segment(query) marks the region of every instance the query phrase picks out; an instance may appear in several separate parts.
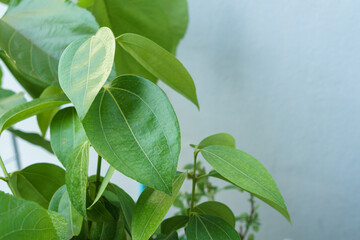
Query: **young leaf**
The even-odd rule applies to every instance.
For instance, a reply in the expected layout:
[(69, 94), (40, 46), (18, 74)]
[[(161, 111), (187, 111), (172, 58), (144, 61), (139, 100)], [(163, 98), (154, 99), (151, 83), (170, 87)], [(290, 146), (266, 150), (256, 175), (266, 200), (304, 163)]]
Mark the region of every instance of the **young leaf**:
[(83, 121), (83, 125), (90, 142), (97, 152), (117, 170), (143, 184), (165, 192), (171, 195), (171, 188), (176, 169), (178, 158), (180, 151), (180, 133), (177, 118), (173, 109), (167, 97), (159, 87), (147, 80), (134, 76), (121, 76), (111, 82), (101, 90)]
[(189, 216), (180, 215), (178, 216), (174, 216), (169, 218), (165, 220), (161, 223), (161, 233), (168, 235), (177, 230), (185, 226), (186, 224), (189, 220)]
[(121, 47), (131, 55), (151, 73), (161, 80), (166, 84), (187, 98), (199, 108), (195, 86), (192, 78), (180, 61), (176, 59), (173, 55), (152, 41), (139, 35), (130, 33), (126, 33), (119, 36), (117, 40)]
[(0, 215), (2, 220), (0, 230), (0, 239), (18, 239), (37, 240), (42, 239), (65, 240), (67, 229), (67, 222), (61, 215), (55, 212), (49, 211), (34, 202), (18, 199), (10, 195), (0, 191)]
[(208, 146), (215, 145), (219, 145), (226, 146), (230, 147), (235, 148), (235, 141), (234, 137), (227, 133), (219, 133), (210, 136), (202, 140), (198, 146), (198, 149), (200, 149), (204, 148)]
[(83, 222), (83, 218), (76, 210), (72, 205), (70, 201), (68, 193), (64, 184), (63, 186), (58, 189), (53, 196), (50, 202), (49, 207), (48, 209), (57, 212), (63, 216), (66, 220), (68, 223), (68, 228), (67, 232), (66, 239), (70, 239), (74, 236), (76, 236), (80, 234), (82, 227)]
[(200, 150), (205, 159), (216, 171), (234, 184), (254, 195), (262, 200), (281, 213), (286, 219), (290, 221), (290, 217), (283, 199), (280, 192), (277, 187), (275, 182), (272, 177), (260, 162), (248, 154), (239, 150), (225, 146), (209, 146)]
[(233, 213), (230, 209), (229, 207), (222, 203), (214, 201), (209, 201), (201, 203), (194, 208), (194, 212), (204, 215), (214, 216), (222, 219), (227, 222), (230, 226), (235, 227), (235, 217)]
[(115, 170), (116, 169), (111, 166), (110, 166), (106, 174), (101, 183), (101, 185), (94, 201), (88, 208), (89, 209), (99, 200), (106, 188)]
[(95, 36), (84, 38), (75, 41), (66, 48), (61, 57), (59, 64), (59, 80), (61, 87), (74, 105), (79, 115), (80, 119), (84, 118), (94, 99), (108, 78), (110, 74), (113, 65), (115, 50), (115, 40), (112, 31), (108, 28), (104, 27), (99, 29)]
[(40, 98), (16, 106), (12, 108), (3, 114), (0, 118), (0, 134), (6, 129), (10, 127), (14, 124), (27, 118), (40, 113), (47, 110), (60, 106), (69, 102), (67, 98), (64, 94), (61, 94), (52, 96)]
[(132, 222), (131, 234), (134, 240), (148, 240), (158, 227), (168, 211), (175, 200), (180, 189), (186, 177), (186, 173), (180, 173), (175, 179), (173, 183), (173, 188), (172, 197), (160, 191), (152, 189), (147, 187), (140, 196), (135, 206)]
[[(0, 21), (0, 46), (16, 64), (17, 68), (26, 79), (33, 82), (33, 84), (42, 86), (44, 88), (50, 85), (58, 85), (57, 73), (60, 56), (62, 52), (72, 41), (82, 37), (94, 34), (98, 28), (98, 26), (93, 16), (85, 10), (80, 8), (70, 1), (46, 0), (22, 0), (20, 1), (12, 1), (6, 13)], [(68, 26), (71, 22), (71, 27)]]
[(232, 227), (226, 222), (220, 218), (212, 216), (202, 215), (195, 214), (190, 220), (187, 226), (186, 230), (186, 234), (187, 240), (199, 240), (197, 239), (206, 240), (213, 240), (217, 239), (226, 240), (240, 240), (240, 237), (233, 227)]
[(50, 128), (50, 136), (52, 149), (59, 160), (63, 165), (66, 169), (68, 159), (73, 150), (78, 146), (84, 143), (87, 139), (86, 134), (81, 123), (79, 118), (74, 107), (70, 107), (61, 110), (55, 115), (51, 123)]
[[(49, 110), (41, 113), (37, 115), (37, 121), (41, 132), (43, 137), (44, 138), (49, 127), (52, 119), (58, 111), (59, 107), (55, 107), (55, 108)], [(44, 90), (40, 96), (40, 97), (44, 97), (49, 96), (60, 94), (62, 93), (62, 90), (54, 86), (49, 86)]]
[(41, 147), (50, 153), (53, 153), (50, 143), (50, 142), (46, 140), (38, 134), (34, 133), (29, 133), (18, 130), (17, 130), (10, 128), (7, 130), (9, 131), (16, 136), (34, 145), (36, 145)]
[(89, 151), (90, 143), (86, 142), (74, 149), (71, 154), (67, 162), (66, 181), (66, 185), (70, 200), (75, 209), (83, 216), (86, 217), (86, 192), (88, 172), (89, 156)]
[(13, 172), (10, 176), (10, 181), (16, 192), (18, 197), (28, 200), (36, 202), (43, 207), (47, 208), (52, 197), (59, 187), (65, 184), (65, 171), (61, 168), (55, 165), (46, 163), (38, 163), (29, 166), (19, 171)]
[(25, 103), (26, 101), (24, 97), (24, 93), (20, 93), (16, 94), (10, 90), (0, 89), (0, 116), (2, 116), (5, 112), (14, 107), (21, 104)]

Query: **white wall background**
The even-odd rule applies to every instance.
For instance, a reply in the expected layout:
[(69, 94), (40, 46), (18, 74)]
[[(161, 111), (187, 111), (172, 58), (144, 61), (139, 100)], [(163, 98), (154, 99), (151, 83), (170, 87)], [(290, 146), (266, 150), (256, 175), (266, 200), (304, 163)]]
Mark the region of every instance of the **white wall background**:
[[(270, 1), (238, 0), (196, 0), (189, 3), (191, 17), (188, 33), (178, 49), (178, 56), (193, 76), (196, 83), (201, 107), (200, 112), (189, 102), (168, 88), (164, 87), (173, 103), (181, 124), (183, 147), (180, 165), (190, 162), (192, 153), (188, 143), (196, 143), (204, 137), (217, 132), (230, 132), (237, 140), (237, 147), (251, 154), (261, 161), (274, 177), (286, 201), (293, 223), (289, 224), (276, 212), (264, 204), (260, 206), (261, 229), (256, 239), (265, 240), (289, 239), (298, 240), (360, 240), (360, 80), (360, 2), (355, 0), (274, 0)], [(21, 155), (26, 165), (40, 161), (57, 162), (52, 156), (33, 146), (20, 141)], [(236, 213), (247, 209), (246, 197), (230, 192), (217, 198), (229, 204)], [(15, 170), (9, 135), (3, 134), (0, 140), (0, 151), (10, 170)], [(137, 184), (118, 174), (113, 180), (133, 195), (137, 197)], [(6, 73), (4, 87), (22, 90)], [(27, 128), (36, 121), (32, 119), (18, 124), (18, 128)], [(91, 172), (95, 169), (95, 154), (93, 154)], [(1, 182), (0, 189), (7, 189)], [(0, 11), (4, 12), (4, 7), (0, 5)]]

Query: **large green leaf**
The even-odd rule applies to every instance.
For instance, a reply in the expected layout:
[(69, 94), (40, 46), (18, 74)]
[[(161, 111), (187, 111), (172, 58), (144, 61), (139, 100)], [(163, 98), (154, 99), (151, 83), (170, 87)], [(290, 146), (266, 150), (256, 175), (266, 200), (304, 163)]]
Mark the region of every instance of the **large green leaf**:
[(52, 149), (59, 160), (63, 165), (66, 169), (68, 159), (73, 150), (78, 146), (84, 143), (87, 139), (86, 134), (74, 107), (69, 107), (59, 111), (54, 117), (51, 123), (50, 128), (50, 136)]
[(204, 148), (208, 146), (215, 145), (219, 145), (226, 146), (230, 147), (235, 148), (235, 141), (234, 137), (227, 133), (219, 133), (210, 136), (206, 138), (201, 141), (197, 148), (199, 149)]
[(1, 116), (7, 111), (16, 106), (26, 102), (25, 98), (24, 97), (24, 93), (20, 93), (16, 94), (10, 90), (0, 89), (0, 116)]
[(88, 141), (80, 145), (73, 150), (67, 162), (66, 181), (67, 190), (70, 198), (71, 202), (75, 208), (82, 216), (86, 217), (86, 192), (88, 172), (89, 156), (89, 150), (90, 144)]
[(195, 85), (192, 78), (186, 69), (179, 60), (177, 60), (175, 56), (170, 53), (163, 48), (152, 41), (140, 35), (130, 33), (126, 33), (119, 36), (117, 40), (121, 47), (131, 55), (143, 66), (151, 73), (172, 88), (190, 100), (199, 108), (196, 92)]
[(68, 193), (65, 185), (64, 185), (57, 190), (53, 196), (50, 202), (48, 209), (59, 213), (65, 218), (68, 224), (68, 229), (66, 239), (71, 239), (71, 237), (76, 236), (80, 234), (82, 228), (83, 218), (76, 210), (72, 205), (70, 201)]
[(18, 137), (34, 145), (41, 147), (47, 151), (51, 153), (53, 153), (50, 143), (50, 142), (45, 139), (38, 134), (36, 133), (29, 133), (14, 129), (10, 128), (8, 130), (13, 134)]
[(217, 172), (237, 186), (259, 198), (281, 213), (286, 219), (290, 221), (290, 217), (283, 199), (279, 190), (277, 187), (275, 182), (270, 174), (260, 162), (250, 155), (237, 149), (225, 146), (209, 146), (200, 150), (205, 159)]
[(18, 105), (4, 113), (0, 118), (0, 133), (14, 124), (27, 118), (38, 114), (42, 112), (62, 105), (69, 102), (67, 98), (64, 94), (55, 95), (36, 99), (30, 102), (25, 103)]
[(45, 208), (47, 208), (52, 197), (59, 187), (65, 184), (65, 171), (61, 168), (55, 165), (47, 163), (38, 163), (29, 166), (19, 171), (13, 172), (10, 176), (10, 181), (16, 192), (16, 196), (20, 197), (24, 199), (29, 200), (36, 202)]
[(222, 219), (227, 222), (230, 226), (235, 227), (235, 217), (233, 213), (230, 209), (229, 207), (222, 203), (214, 201), (209, 201), (201, 203), (194, 208), (194, 212), (196, 212), (203, 215), (208, 215), (217, 217)]
[(56, 240), (60, 239), (61, 240), (65, 239), (67, 228), (67, 221), (59, 214), (45, 209), (39, 205), (33, 202), (19, 199), (0, 191), (0, 217), (1, 221), (0, 230), (0, 239), (4, 240), (7, 239), (12, 240), (10, 239), (18, 240), (16, 239), (36, 240), (43, 239)]
[(147, 187), (140, 196), (135, 206), (134, 213), (132, 221), (131, 234), (134, 240), (148, 240), (158, 227), (168, 211), (175, 200), (180, 189), (186, 177), (186, 172), (178, 175), (175, 179), (173, 183), (173, 188), (172, 197), (160, 191), (152, 189)]
[[(43, 112), (37, 115), (37, 121), (41, 132), (43, 137), (45, 137), (47, 130), (49, 127), (52, 119), (58, 111), (59, 107), (55, 107), (55, 108)], [(62, 93), (62, 90), (61, 89), (54, 86), (49, 86), (44, 90), (40, 96), (40, 97), (44, 97), (49, 96), (60, 94)]]
[(186, 234), (187, 240), (227, 240), (240, 240), (240, 237), (233, 227), (231, 227), (228, 223), (221, 219), (213, 216), (201, 215), (195, 214), (190, 220), (187, 226), (186, 230)]
[(180, 134), (178, 122), (174, 111), (167, 97), (159, 87), (147, 80), (134, 76), (121, 76), (104, 87), (99, 93), (83, 121), (83, 126), (90, 141), (95, 150), (116, 169), (131, 178), (146, 185), (165, 192), (171, 194), (171, 188), (176, 169), (178, 158), (180, 151)]
[(169, 218), (165, 220), (161, 223), (161, 233), (168, 235), (177, 230), (185, 226), (189, 220), (189, 216), (180, 215), (178, 216), (174, 216)]
[(64, 52), (61, 57), (59, 65), (59, 81), (62, 88), (74, 105), (81, 119), (83, 119), (91, 105), (97, 94), (109, 77), (113, 65), (115, 50), (115, 40), (112, 32), (109, 28), (103, 27), (94, 36), (80, 39), (69, 45)]
[(6, 51), (9, 57), (15, 62), (17, 67), (26, 79), (37, 85), (44, 87), (58, 84), (57, 74), (58, 64), (62, 51), (73, 41), (82, 37), (94, 34), (99, 27), (93, 16), (85, 10), (78, 7), (70, 1), (48, 0), (22, 0), (20, 1), (13, 1), (10, 5), (6, 13), (0, 21), (0, 48)]

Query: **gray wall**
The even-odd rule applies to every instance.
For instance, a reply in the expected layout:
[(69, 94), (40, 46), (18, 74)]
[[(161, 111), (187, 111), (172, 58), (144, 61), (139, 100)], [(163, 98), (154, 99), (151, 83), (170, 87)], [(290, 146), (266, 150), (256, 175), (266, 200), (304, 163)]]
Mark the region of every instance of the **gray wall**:
[[(360, 96), (359, 68), (360, 60), (360, 2), (353, 0), (297, 0), (290, 1), (280, 0), (264, 1), (194, 0), (189, 3), (191, 20), (188, 32), (178, 50), (178, 56), (193, 76), (196, 84), (201, 107), (200, 112), (189, 102), (168, 88), (164, 87), (173, 103), (181, 124), (183, 147), (179, 166), (191, 161), (191, 151), (188, 144), (197, 142), (208, 135), (219, 132), (230, 132), (237, 140), (237, 147), (251, 154), (261, 161), (274, 177), (286, 201), (293, 223), (289, 224), (274, 210), (262, 203), (259, 211), (262, 225), (256, 239), (271, 240), (283, 239), (304, 240), (333, 240), (338, 239), (355, 240), (360, 239), (360, 162)], [(21, 141), (22, 157), (36, 161), (56, 162), (53, 157)], [(246, 196), (230, 192), (217, 198), (229, 204), (236, 213), (247, 209)], [(9, 162), (9, 168), (14, 168), (11, 158), (9, 135), (3, 135), (0, 140), (0, 151)], [(134, 198), (137, 194), (137, 184), (117, 174), (114, 180), (130, 192)], [(5, 86), (20, 89), (7, 75)], [(32, 119), (19, 124), (20, 128), (36, 122)], [(6, 188), (1, 182), (0, 189)], [(26, 165), (32, 163), (27, 160)]]

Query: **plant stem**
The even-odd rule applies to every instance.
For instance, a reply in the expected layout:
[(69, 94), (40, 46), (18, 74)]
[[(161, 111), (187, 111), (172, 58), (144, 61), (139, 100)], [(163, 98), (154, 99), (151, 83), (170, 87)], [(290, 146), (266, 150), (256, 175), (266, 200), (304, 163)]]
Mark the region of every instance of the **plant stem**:
[(239, 234), (242, 240), (245, 240), (245, 238), (250, 228), (251, 227), (255, 212), (255, 204), (254, 197), (251, 193), (250, 195), (250, 199), (251, 207), (249, 218), (246, 223), (245, 229), (243, 233), (242, 234), (242, 229), (240, 230), (240, 234)]
[(98, 155), (97, 171), (96, 178), (96, 188), (95, 195), (97, 195), (100, 183), (100, 181), (101, 167), (102, 159), (100, 155)]
[(196, 174), (197, 154), (198, 156), (199, 151), (196, 149), (195, 148), (194, 157), (193, 167), (192, 182), (192, 195), (191, 199), (190, 210), (189, 214), (191, 217), (192, 212), (193, 212), (195, 196), (195, 191), (197, 179)]
[(8, 180), (10, 180), (10, 176), (6, 169), (5, 165), (1, 157), (0, 158), (0, 164), (5, 177), (6, 178), (0, 178), (5, 181), (6, 181), (11, 191), (16, 198), (17, 196), (17, 195), (12, 185), (11, 186), (11, 182)]

